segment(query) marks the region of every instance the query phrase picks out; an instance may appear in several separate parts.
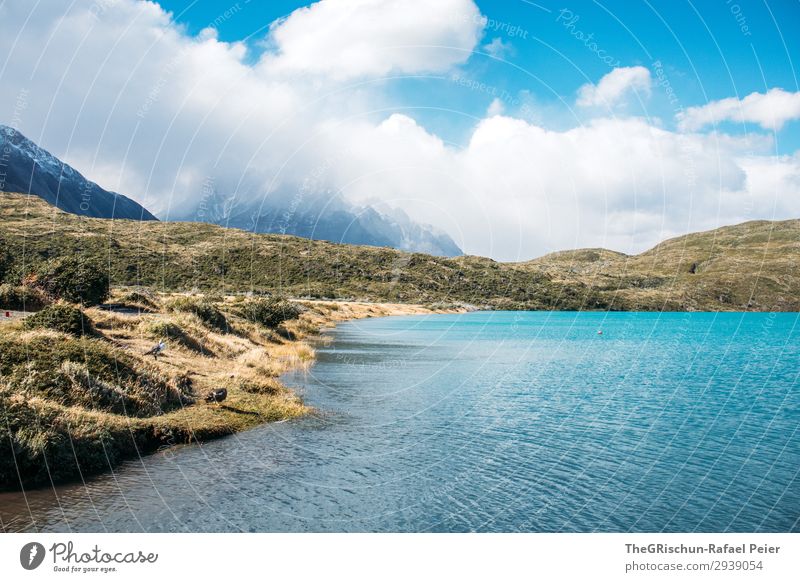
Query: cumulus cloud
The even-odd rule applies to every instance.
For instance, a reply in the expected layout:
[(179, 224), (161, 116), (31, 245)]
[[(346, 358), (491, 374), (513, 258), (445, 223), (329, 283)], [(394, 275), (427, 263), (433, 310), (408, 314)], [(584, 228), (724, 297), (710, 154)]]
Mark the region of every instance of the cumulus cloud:
[(577, 104), (584, 107), (597, 106), (610, 107), (619, 102), (631, 92), (645, 96), (650, 96), (651, 80), (650, 70), (641, 66), (623, 67), (616, 68), (601, 78), (597, 84), (588, 83), (579, 88)]
[(725, 121), (730, 121), (740, 123), (755, 123), (768, 130), (780, 130), (786, 122), (800, 118), (800, 92), (791, 93), (779, 88), (775, 88), (763, 93), (754, 92), (742, 99), (734, 97), (710, 102), (703, 106), (691, 107), (679, 116), (679, 124), (682, 129), (691, 131), (698, 130), (706, 126)]
[[(465, 149), (447, 148), (437, 137), (404, 116), (395, 116), (390, 141), (384, 131), (365, 129), (358, 137), (359, 147), (350, 152), (348, 163), (340, 165), (338, 178), (353, 199), (367, 201), (379, 195), (389, 201), (405, 200), (405, 208), (413, 218), (441, 215), (439, 224), (457, 238), (460, 231), (470, 235), (463, 243), (466, 251), (510, 260), (527, 258), (550, 251), (585, 246), (602, 246), (635, 253), (671, 236), (737, 222), (755, 217), (792, 216), (800, 212), (797, 158), (776, 160), (767, 154), (772, 140), (759, 137), (735, 138), (678, 133), (652, 126), (642, 119), (599, 118), (584, 126), (557, 132), (509, 116), (496, 116), (480, 121)], [(381, 172), (365, 172), (365, 168), (381, 168)]]
[[(506, 260), (527, 259), (552, 250), (582, 246), (604, 246), (624, 251), (640, 251), (668, 236), (754, 218), (800, 216), (800, 157), (771, 157), (771, 138), (673, 132), (637, 118), (595, 118), (581, 126), (559, 130), (515, 118), (496, 101), (472, 129), (463, 148), (447, 142), (395, 107), (398, 100), (386, 96), (378, 84), (350, 83), (354, 77), (457, 67), (466, 54), (430, 46), (425, 60), (412, 55), (385, 60), (380, 47), (443, 43), (467, 50), (481, 35), (474, 22), (484, 22), (471, 2), (441, 2), (467, 15), (456, 18), (433, 2), (421, 13), (439, 23), (422, 38), (417, 28), (435, 26), (417, 17), (414, 27), (397, 25), (409, 35), (372, 39), (368, 31), (341, 50), (355, 50), (360, 42), (365, 56), (338, 64), (328, 60), (330, 74), (300, 58), (287, 36), (254, 65), (243, 44), (221, 42), (211, 30), (190, 38), (156, 3), (125, 0), (101, 3), (77, 0), (63, 13), (35, 3), (0, 3), (0, 53), (7, 56), (0, 69), (0, 110), (16, 120), (24, 133), (105, 186), (131, 196), (163, 217), (200, 205), (209, 191), (263, 205), (278, 197), (335, 192), (356, 203), (379, 202), (404, 209), (413, 219), (444, 228), (465, 251)], [(636, 67), (607, 75), (587, 93), (604, 105), (631, 90), (646, 91), (649, 76)], [(399, 13), (409, 4), (373, 0), (370, 19), (403, 22)], [(354, 3), (326, 0), (301, 11), (296, 18), (309, 18), (325, 4), (344, 11)], [(317, 20), (305, 20), (308, 37), (330, 34)], [(294, 19), (290, 16), (273, 27), (273, 35)]]
[(306, 74), (317, 74), (344, 79), (366, 76), (383, 76), (391, 73), (410, 74), (448, 71), (453, 65), (465, 62), (480, 39), (483, 27), (480, 12), (472, 0), (403, 0), (322, 0), (308, 7), (300, 9), (272, 25), (269, 34), (277, 52), (264, 56), (263, 64), (272, 70)]

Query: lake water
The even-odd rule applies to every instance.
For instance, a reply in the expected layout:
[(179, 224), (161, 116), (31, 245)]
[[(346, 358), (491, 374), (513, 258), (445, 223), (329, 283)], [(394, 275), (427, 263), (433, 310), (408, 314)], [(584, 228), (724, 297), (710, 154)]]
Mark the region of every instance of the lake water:
[(118, 531), (800, 531), (800, 320), (797, 314), (755, 314), (482, 312), (478, 313), (361, 320), (340, 325), (310, 372), (287, 377), (320, 412), (316, 417), (265, 426), (201, 446), (188, 446), (125, 464), (112, 475), (56, 490), (0, 495), (0, 519), (4, 530)]

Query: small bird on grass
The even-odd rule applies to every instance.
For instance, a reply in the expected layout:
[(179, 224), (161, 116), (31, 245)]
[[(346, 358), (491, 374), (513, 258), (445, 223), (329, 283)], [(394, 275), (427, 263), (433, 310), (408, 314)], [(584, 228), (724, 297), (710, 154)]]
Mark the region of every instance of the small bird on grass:
[(220, 388), (210, 391), (205, 397), (205, 401), (211, 403), (220, 403), (227, 398), (227, 388)]
[(166, 344), (164, 340), (161, 341), (144, 354), (145, 355), (152, 355), (156, 361), (159, 354), (163, 353), (166, 348)]

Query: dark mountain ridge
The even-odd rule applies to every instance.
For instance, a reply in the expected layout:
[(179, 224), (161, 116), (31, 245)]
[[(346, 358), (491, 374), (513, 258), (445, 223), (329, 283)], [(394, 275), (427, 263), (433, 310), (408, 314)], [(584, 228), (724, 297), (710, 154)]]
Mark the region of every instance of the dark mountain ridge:
[(158, 220), (155, 216), (139, 204), (123, 195), (106, 190), (86, 178), (76, 170), (34, 143), (17, 130), (0, 124), (0, 191), (32, 194), (65, 211), (73, 214), (97, 218), (116, 218), (138, 220)]

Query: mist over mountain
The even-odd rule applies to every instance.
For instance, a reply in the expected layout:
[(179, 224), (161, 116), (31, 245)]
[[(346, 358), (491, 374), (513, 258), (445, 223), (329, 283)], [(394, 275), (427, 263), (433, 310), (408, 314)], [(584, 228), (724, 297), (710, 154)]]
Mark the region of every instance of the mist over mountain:
[(53, 205), (70, 213), (98, 218), (115, 218), (139, 220), (158, 220), (155, 216), (138, 203), (118, 193), (107, 191), (27, 138), (20, 132), (8, 126), (0, 125), (0, 191), (23, 193), (36, 195)]
[[(291, 196), (248, 196), (237, 200), (205, 187), (198, 192), (198, 203), (194, 208), (185, 206), (173, 210), (167, 218), (174, 220), (208, 222), (255, 232), (289, 234), (317, 240), (392, 248), (441, 256), (459, 256), (463, 252), (448, 235), (431, 226), (415, 223), (403, 211), (385, 206), (379, 208), (354, 206), (335, 193), (327, 191), (315, 194), (304, 193)], [(32, 194), (69, 213), (98, 218), (118, 218), (140, 220), (158, 220), (155, 216), (138, 203), (123, 195), (103, 189), (11, 127), (0, 125), (0, 191)]]
[(432, 226), (414, 222), (404, 211), (384, 205), (374, 206), (358, 206), (348, 202), (335, 192), (327, 191), (315, 194), (304, 192), (288, 196), (244, 196), (236, 199), (211, 190), (205, 192), (199, 205), (192, 211), (178, 210), (169, 215), (171, 220), (208, 222), (258, 233), (288, 234), (311, 239), (350, 244), (395, 248), (401, 250), (448, 257), (460, 256), (464, 253), (449, 235)]

